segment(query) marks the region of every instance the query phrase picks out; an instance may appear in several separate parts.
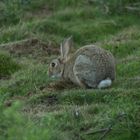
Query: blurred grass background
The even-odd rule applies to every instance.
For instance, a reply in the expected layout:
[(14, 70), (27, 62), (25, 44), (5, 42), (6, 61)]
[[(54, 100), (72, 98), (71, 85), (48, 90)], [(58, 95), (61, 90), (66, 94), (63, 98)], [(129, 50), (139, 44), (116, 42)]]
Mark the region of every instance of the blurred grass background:
[[(0, 140), (57, 140), (95, 140), (99, 139), (103, 136), (104, 132), (94, 133), (105, 128), (106, 130), (112, 124), (112, 129), (102, 138), (109, 140), (136, 140), (140, 139), (140, 120), (139, 116), (140, 104), (140, 40), (140, 4), (139, 0), (52, 0), (1, 0), (0, 5), (0, 90)], [(67, 85), (61, 85), (61, 89), (49, 89), (48, 84), (56, 82), (48, 78), (47, 72), (48, 64), (51, 58), (55, 57), (59, 49), (59, 45), (62, 40), (72, 34), (74, 41), (74, 50), (88, 44), (96, 44), (112, 52), (116, 59), (117, 65), (117, 73), (116, 80), (111, 88), (103, 90), (93, 89), (89, 90), (85, 90), (78, 88), (68, 88)], [(31, 38), (35, 38), (37, 42), (30, 42)], [(48, 54), (43, 52), (51, 51)], [(29, 40), (26, 44), (25, 39)], [(120, 118), (116, 119), (118, 115)]]

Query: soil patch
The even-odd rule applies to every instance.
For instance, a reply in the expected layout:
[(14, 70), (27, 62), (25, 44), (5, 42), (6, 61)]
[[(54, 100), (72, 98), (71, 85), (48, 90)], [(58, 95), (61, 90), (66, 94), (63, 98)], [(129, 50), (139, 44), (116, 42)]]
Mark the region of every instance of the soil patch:
[(25, 56), (30, 55), (35, 57), (39, 56), (43, 56), (58, 55), (59, 53), (59, 47), (58, 45), (53, 43), (54, 42), (49, 42), (48, 44), (43, 42), (36, 38), (29, 38), (31, 39), (27, 39), (23, 40), (10, 43), (0, 45), (0, 47), (4, 49), (9, 50), (10, 53), (18, 56)]
[(50, 83), (47, 85), (41, 86), (39, 89), (43, 91), (50, 91), (48, 92), (56, 91), (67, 90), (71, 89), (78, 88), (77, 86), (70, 81), (60, 80), (58, 80), (58, 81)]

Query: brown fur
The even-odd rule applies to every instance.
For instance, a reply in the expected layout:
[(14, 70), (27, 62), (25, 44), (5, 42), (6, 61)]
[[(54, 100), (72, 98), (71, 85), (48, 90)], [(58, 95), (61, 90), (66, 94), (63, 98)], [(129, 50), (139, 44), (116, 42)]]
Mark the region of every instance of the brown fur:
[(60, 63), (53, 68), (52, 69), (50, 73), (53, 75), (55, 74), (57, 77), (57, 71), (60, 71), (60, 67), (61, 69), (61, 76), (64, 80), (68, 80), (81, 87), (88, 88), (86, 87), (93, 88), (97, 88), (98, 85), (101, 81), (109, 78), (112, 82), (115, 78), (115, 60), (113, 56), (110, 52), (103, 49), (94, 45), (88, 45), (83, 47), (79, 49), (74, 53), (70, 55), (69, 54), (70, 47), (71, 41), (70, 43), (71, 39), (72, 38), (67, 39), (61, 48), (61, 56), (65, 56), (60, 59), (63, 60), (62, 63)]
[[(113, 81), (115, 78), (115, 63), (114, 58), (111, 53), (101, 48), (97, 47), (93, 45), (90, 45), (83, 47), (75, 52), (65, 64), (64, 74), (63, 77), (64, 79), (68, 79), (72, 81), (72, 82), (81, 86), (88, 86), (85, 84), (88, 84), (88, 80), (90, 80), (94, 87), (96, 88), (96, 87), (99, 83), (101, 81), (107, 78), (109, 78)], [(82, 64), (82, 62), (77, 62), (76, 66), (75, 64), (76, 60), (77, 59), (79, 55), (85, 56), (90, 59), (90, 63), (86, 65), (88, 66)], [(92, 77), (91, 73), (87, 73), (85, 77), (83, 76), (86, 71), (88, 72), (90, 71), (94, 71), (96, 76), (94, 77)], [(76, 78), (75, 73), (77, 73), (78, 78), (80, 82), (80, 83), (78, 82)], [(78, 59), (77, 61), (79, 61)], [(89, 78), (91, 79), (88, 79)], [(83, 82), (84, 81), (86, 82)]]

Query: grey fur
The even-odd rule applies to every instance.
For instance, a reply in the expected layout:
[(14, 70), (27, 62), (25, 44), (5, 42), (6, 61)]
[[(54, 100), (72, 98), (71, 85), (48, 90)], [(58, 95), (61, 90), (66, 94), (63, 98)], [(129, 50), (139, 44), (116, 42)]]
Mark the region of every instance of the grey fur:
[[(97, 88), (99, 84), (101, 81), (109, 78), (110, 79), (113, 81), (115, 78), (115, 61), (113, 56), (110, 52), (103, 49), (94, 45), (88, 45), (79, 49), (73, 54), (66, 58), (69, 58), (61, 64), (62, 74), (61, 76), (63, 79), (72, 81), (72, 82), (81, 87), (96, 88)], [(53, 73), (53, 69), (51, 72)], [(63, 59), (65, 58), (60, 58)], [(69, 47), (68, 49), (70, 49)]]

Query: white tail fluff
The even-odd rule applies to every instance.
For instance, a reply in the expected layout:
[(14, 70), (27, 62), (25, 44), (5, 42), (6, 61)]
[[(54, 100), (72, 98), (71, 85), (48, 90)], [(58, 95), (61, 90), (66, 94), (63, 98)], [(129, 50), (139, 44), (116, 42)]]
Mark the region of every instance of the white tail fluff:
[(99, 90), (100, 89), (110, 87), (112, 83), (112, 80), (110, 78), (106, 78), (108, 79), (102, 80), (98, 85)]

